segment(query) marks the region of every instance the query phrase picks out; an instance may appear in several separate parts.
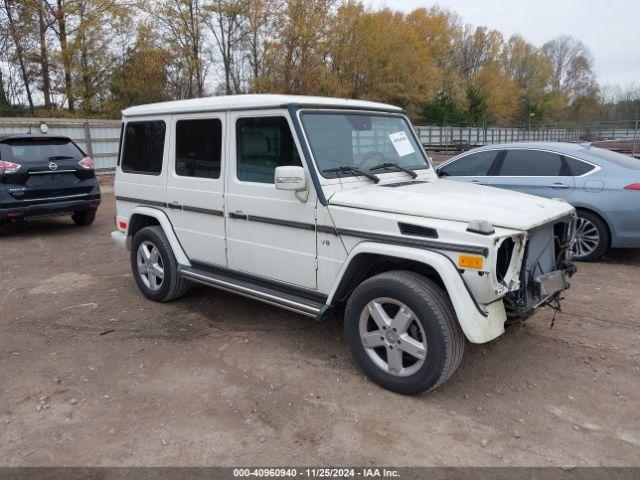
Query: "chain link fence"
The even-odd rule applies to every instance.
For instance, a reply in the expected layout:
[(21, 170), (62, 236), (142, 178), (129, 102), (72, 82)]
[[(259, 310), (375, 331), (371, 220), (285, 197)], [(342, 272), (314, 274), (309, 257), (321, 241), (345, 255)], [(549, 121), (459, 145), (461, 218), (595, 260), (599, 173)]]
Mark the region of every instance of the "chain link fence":
[(551, 142), (591, 142), (597, 145), (634, 156), (640, 156), (640, 133), (638, 120), (631, 120), (622, 122), (570, 123), (561, 124), (557, 123), (535, 124), (516, 126), (431, 126), (419, 125), (415, 127), (421, 141), (427, 150), (449, 152), (462, 151), (479, 146), (490, 144), (540, 141)]

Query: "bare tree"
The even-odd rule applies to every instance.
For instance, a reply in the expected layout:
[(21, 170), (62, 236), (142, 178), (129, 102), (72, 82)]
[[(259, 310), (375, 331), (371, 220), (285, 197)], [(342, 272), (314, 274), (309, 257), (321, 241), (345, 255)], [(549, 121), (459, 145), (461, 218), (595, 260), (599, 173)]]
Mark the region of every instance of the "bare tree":
[(215, 43), (216, 50), (220, 53), (224, 71), (224, 90), (225, 94), (239, 93), (241, 83), (238, 58), (241, 54), (240, 49), (243, 43), (246, 30), (243, 25), (247, 22), (247, 16), (251, 2), (246, 0), (211, 0), (205, 7), (205, 13), (204, 22), (212, 33)]
[(593, 71), (593, 61), (590, 51), (581, 41), (569, 36), (561, 36), (544, 44), (541, 50), (549, 60), (552, 66), (551, 84), (553, 89), (572, 99), (584, 94), (593, 88), (595, 83)]
[(14, 45), (16, 59), (19, 66), (30, 111), (33, 115), (34, 111), (34, 104), (31, 89), (31, 77), (27, 67), (23, 43), (24, 35), (18, 25), (17, 10), (18, 5), (12, 0), (4, 0), (3, 4), (4, 10), (4, 15), (3, 22), (6, 26)]

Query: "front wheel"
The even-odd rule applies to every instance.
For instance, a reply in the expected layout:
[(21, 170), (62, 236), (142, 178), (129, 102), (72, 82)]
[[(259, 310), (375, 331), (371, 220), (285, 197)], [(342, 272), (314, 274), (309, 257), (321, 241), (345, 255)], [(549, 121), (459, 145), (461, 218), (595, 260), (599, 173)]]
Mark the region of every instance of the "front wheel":
[(391, 271), (370, 278), (357, 287), (349, 299), (345, 313), (345, 331), (348, 343), (357, 363), (369, 378), (382, 387), (403, 394), (416, 394), (437, 388), (452, 375), (460, 364), (464, 348), (464, 338), (449, 299), (439, 286), (429, 279), (416, 273), (405, 271)]
[(160, 226), (151, 226), (139, 230), (133, 238), (130, 258), (133, 275), (140, 290), (146, 298), (159, 302), (165, 302), (184, 296), (190, 284), (178, 274), (177, 262), (167, 239)]

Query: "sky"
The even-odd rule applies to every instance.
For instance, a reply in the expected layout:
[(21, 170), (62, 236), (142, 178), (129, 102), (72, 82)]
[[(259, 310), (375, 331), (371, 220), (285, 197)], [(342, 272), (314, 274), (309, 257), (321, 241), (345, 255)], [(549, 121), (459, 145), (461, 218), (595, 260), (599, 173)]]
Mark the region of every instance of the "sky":
[(594, 69), (600, 84), (628, 86), (632, 84), (640, 85), (640, 0), (511, 0), (436, 0), (363, 0), (365, 4), (375, 8), (388, 7), (406, 12), (416, 8), (436, 5), (456, 12), (465, 24), (483, 25), (501, 32), (507, 39), (511, 34), (518, 33), (535, 45), (540, 46), (547, 41), (560, 35), (570, 35), (583, 41), (592, 52), (594, 61)]

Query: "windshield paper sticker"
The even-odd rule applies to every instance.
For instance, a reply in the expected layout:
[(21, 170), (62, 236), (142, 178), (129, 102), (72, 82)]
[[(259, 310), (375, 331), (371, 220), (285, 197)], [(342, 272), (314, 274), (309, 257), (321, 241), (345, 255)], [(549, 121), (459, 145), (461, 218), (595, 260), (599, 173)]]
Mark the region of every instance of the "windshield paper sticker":
[(388, 135), (399, 157), (402, 157), (414, 153), (415, 151), (408, 138), (404, 131), (399, 131), (401, 132), (392, 133)]

